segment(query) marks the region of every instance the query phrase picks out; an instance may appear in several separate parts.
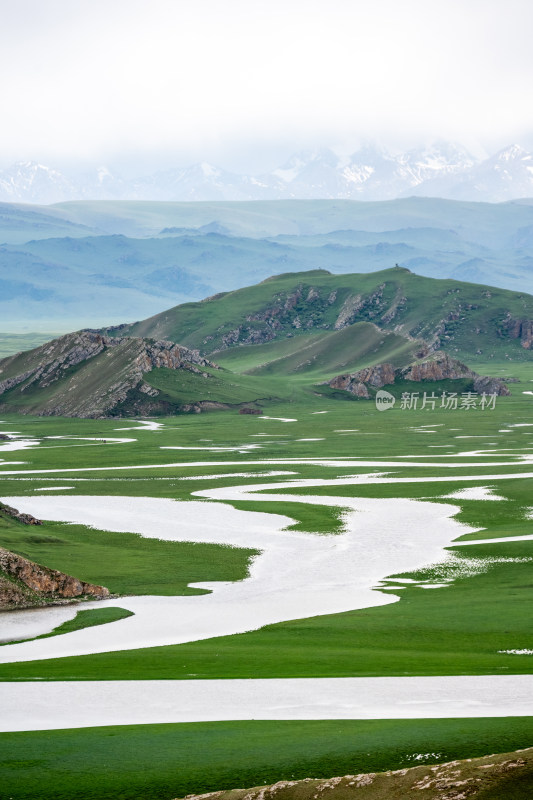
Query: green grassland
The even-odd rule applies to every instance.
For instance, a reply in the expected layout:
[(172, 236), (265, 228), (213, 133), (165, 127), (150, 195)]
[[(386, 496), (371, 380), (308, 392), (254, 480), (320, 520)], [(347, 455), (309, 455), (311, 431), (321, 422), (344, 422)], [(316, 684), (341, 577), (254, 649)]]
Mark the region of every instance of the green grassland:
[[(533, 672), (532, 656), (502, 654), (499, 650), (533, 648), (531, 621), (533, 610), (532, 562), (495, 563), (485, 573), (457, 579), (451, 586), (429, 591), (417, 586), (395, 587), (391, 591), (402, 599), (394, 604), (266, 626), (257, 631), (185, 644), (4, 665), (0, 665), (0, 680), (46, 679), (56, 680), (187, 679), (192, 674), (199, 678), (269, 678), (489, 674), (520, 674)], [(459, 554), (468, 558), (533, 558), (533, 542), (464, 548)], [(418, 577), (414, 572), (402, 577)]]
[[(533, 522), (526, 517), (531, 500), (527, 480), (511, 477), (529, 469), (503, 451), (494, 458), (466, 455), (453, 459), (464, 466), (450, 469), (439, 455), (504, 447), (517, 454), (531, 451), (533, 427), (507, 428), (507, 423), (529, 423), (532, 419), (530, 398), (522, 394), (531, 379), (529, 368), (521, 363), (519, 384), (512, 384), (512, 397), (498, 399), (495, 410), (451, 411), (440, 409), (376, 411), (373, 402), (341, 403), (310, 395), (307, 403), (274, 405), (277, 415), (297, 422), (251, 418), (231, 412), (168, 418), (160, 431), (120, 431), (131, 422), (16, 418), (17, 430), (44, 435), (60, 430), (67, 435), (135, 436), (136, 443), (80, 444), (44, 439), (39, 447), (22, 453), (27, 468), (58, 471), (0, 479), (1, 495), (34, 493), (35, 487), (67, 481), (75, 493), (156, 496), (187, 500), (204, 488), (258, 483), (253, 474), (271, 468), (298, 474), (258, 479), (265, 483), (302, 478), (335, 478), (379, 469), (379, 461), (407, 455), (425, 456), (431, 465), (384, 468), (393, 478), (437, 477), (439, 481), (284, 488), (286, 495), (306, 495), (428, 498), (458, 505), (458, 520), (482, 530), (481, 538), (532, 534)], [(272, 625), (259, 631), (196, 643), (0, 667), (0, 676), (8, 680), (19, 677), (78, 678), (181, 678), (192, 672), (205, 677), (413, 674), (472, 674), (531, 671), (533, 664), (529, 657), (500, 654), (497, 650), (533, 647), (529, 624), (531, 597), (531, 564), (525, 563), (493, 563), (486, 572), (458, 579), (446, 588), (429, 591), (413, 586), (393, 589), (400, 601), (383, 607)], [(253, 551), (147, 540), (134, 535), (85, 531), (82, 527), (45, 522), (42, 541), (31, 532), (32, 543), (4, 539), (5, 546), (61, 569), (84, 578), (108, 586), (114, 592), (171, 593), (186, 591), (186, 581), (228, 579), (220, 576), (224, 559), (200, 556), (200, 550), (230, 558), (232, 574), (238, 577)], [(262, 492), (262, 500), (233, 503), (239, 508), (285, 514), (295, 520), (295, 529), (319, 533), (340, 531), (343, 509), (308, 505), (300, 502), (264, 502), (268, 492)], [(456, 480), (462, 474), (475, 474), (507, 499), (499, 502), (437, 500), (441, 495), (476, 483)], [(466, 558), (533, 558), (533, 542), (473, 546), (455, 550)], [(327, 467), (306, 463), (276, 463), (282, 459), (354, 456), (378, 461), (377, 467)], [(261, 449), (248, 451), (163, 450), (159, 447), (237, 447), (260, 443)], [(193, 571), (187, 553), (219, 572)], [(215, 477), (245, 470), (253, 477)], [(516, 364), (502, 363), (496, 369), (514, 373)], [(506, 480), (483, 479), (488, 474), (508, 474)], [(65, 545), (46, 542), (46, 536), (58, 537)], [(423, 433), (423, 425), (433, 425), (433, 434)], [(274, 462), (269, 465), (247, 463), (264, 459)], [(172, 553), (176, 553), (180, 568), (175, 572)], [(508, 461), (508, 466), (492, 467), (491, 462)], [(105, 563), (113, 563), (113, 573), (106, 572)], [(73, 474), (61, 469), (80, 469)]]
[[(138, 440), (134, 444), (96, 443), (79, 442), (75, 448), (71, 443), (44, 439), (39, 448), (31, 450), (31, 466), (35, 469), (101, 468), (155, 463), (159, 464), (200, 460), (198, 452), (184, 450), (177, 453), (159, 450), (161, 445), (179, 445), (202, 446), (201, 439), (210, 439), (205, 443), (215, 446), (234, 446), (240, 443), (262, 442), (249, 437), (260, 432), (280, 436), (280, 443), (270, 442), (257, 455), (262, 458), (336, 456), (392, 457), (409, 453), (428, 455), (433, 451), (427, 445), (448, 445), (456, 449), (474, 449), (469, 446), (489, 441), (509, 422), (530, 422), (532, 416), (533, 400), (521, 392), (532, 390), (533, 372), (529, 362), (491, 361), (490, 372), (499, 377), (517, 377), (521, 382), (510, 385), (512, 397), (498, 399), (496, 409), (483, 412), (451, 411), (435, 409), (401, 411), (398, 407), (387, 413), (379, 413), (371, 401), (355, 401), (346, 393), (347, 402), (340, 403), (325, 396), (317, 396), (316, 391), (294, 392), (294, 402), (287, 397), (292, 391), (285, 376), (263, 378), (247, 375), (241, 379), (268, 387), (271, 397), (284, 390), (286, 397), (270, 403), (268, 415), (297, 419), (298, 423), (283, 423), (238, 415), (235, 410), (209, 414), (180, 415), (164, 420), (166, 429), (154, 432), (130, 431), (123, 434), (119, 431), (135, 423), (122, 420), (52, 419), (48, 417), (29, 419), (16, 415), (2, 414), (2, 418), (10, 423), (4, 430), (16, 430), (31, 436), (65, 435), (102, 437), (131, 436)], [(416, 435), (412, 429), (425, 424), (441, 425), (432, 437)], [(479, 441), (457, 440), (449, 427), (461, 427), (459, 433), (480, 435)], [(147, 377), (164, 385), (168, 370), (153, 370)], [(516, 429), (505, 436), (506, 446), (514, 446), (520, 433)], [(218, 454), (201, 453), (201, 460), (218, 460)], [(249, 460), (249, 454), (232, 453), (233, 460)], [(304, 442), (297, 439), (324, 437), (324, 442)], [(228, 380), (237, 383), (241, 376), (227, 372)], [(523, 430), (520, 442), (527, 445), (527, 429)], [(423, 384), (411, 384), (421, 393), (427, 387)], [(334, 433), (338, 430), (358, 428), (358, 432)], [(478, 370), (489, 371), (484, 364), (473, 364)], [(189, 400), (195, 396), (191, 393), (182, 395)], [(231, 353), (253, 348), (235, 348)], [(312, 415), (321, 410), (328, 411), (323, 415)], [(291, 445), (282, 444), (286, 435)], [(503, 439), (497, 436), (501, 447)], [(222, 371), (215, 371), (217, 378)]]
[(203, 372), (211, 377), (207, 380), (194, 372), (181, 371), (178, 378), (175, 371), (167, 368), (158, 368), (147, 374), (146, 383), (160, 391), (159, 399), (163, 401), (168, 400), (178, 407), (183, 404), (206, 401), (238, 406), (243, 403), (252, 403), (259, 401), (262, 405), (270, 403), (274, 400), (290, 400), (294, 393), (295, 389), (284, 380), (268, 381), (249, 376), (242, 376), (228, 371), (205, 368)]
[[(206, 402), (234, 407), (208, 414), (176, 414), (164, 418), (161, 431), (135, 430), (132, 421), (15, 416), (10, 409), (51, 413), (60, 393), (69, 396), (75, 409), (103, 385), (111, 387), (130, 358), (129, 345), (75, 367), (39, 393), (23, 384), (4, 393), (1, 429), (37, 438), (39, 445), (18, 451), (0, 450), (0, 497), (34, 495), (44, 488), (69, 485), (68, 494), (163, 497), (185, 501), (199, 498), (194, 493), (217, 486), (276, 484), (299, 478), (314, 481), (382, 471), (394, 482), (303, 486), (273, 490), (287, 500), (268, 500), (268, 494), (233, 503), (237, 508), (288, 515), (293, 529), (319, 535), (343, 531), (343, 497), (403, 497), (455, 504), (457, 520), (480, 529), (480, 539), (532, 534), (530, 480), (521, 476), (533, 468), (516, 457), (532, 452), (533, 376), (531, 352), (507, 334), (506, 314), (517, 320), (533, 320), (533, 296), (448, 280), (430, 280), (400, 268), (362, 275), (331, 275), (324, 270), (287, 274), (198, 303), (188, 303), (111, 334), (168, 338), (210, 354), (223, 369), (206, 369), (207, 376), (156, 368), (145, 379), (159, 391), (160, 412), (171, 414), (183, 404)], [(1, 665), (0, 680), (92, 680), (284, 677), (519, 674), (533, 672), (533, 656), (501, 653), (508, 649), (532, 649), (533, 540), (449, 548), (457, 556), (447, 564), (395, 576), (382, 591), (394, 595), (396, 603), (280, 623), (246, 633), (178, 645)], [(136, 798), (158, 798), (315, 775), (331, 775), (409, 766), (417, 753), (433, 752), (438, 761), (531, 745), (532, 721), (526, 719), (207, 723), (0, 734), (3, 767), (2, 790), (11, 798)], [(243, 579), (256, 550), (164, 541), (52, 522), (31, 529), (0, 514), (0, 546), (89, 582), (103, 584), (115, 594), (201, 594), (190, 583)], [(439, 334), (442, 348), (484, 374), (519, 379), (492, 410), (401, 409), (379, 412), (374, 404), (317, 384), (335, 375), (387, 360), (400, 367), (413, 359), (420, 340)], [(175, 214), (175, 207), (89, 206), (69, 206), (70, 219), (104, 229), (111, 213), (133, 229), (148, 228)], [(117, 622), (119, 609), (83, 610), (54, 635), (90, 625)], [(443, 500), (442, 494), (477, 485), (490, 486), (504, 501)], [(469, 391), (468, 381), (427, 385), (402, 382), (392, 391)], [(438, 578), (453, 573), (454, 583), (429, 591), (400, 579)], [(40, 357), (30, 351), (18, 365), (3, 363), (2, 380), (34, 366)], [(341, 311), (361, 298), (362, 306), (346, 328), (335, 329)], [(293, 206), (299, 227), (327, 206)], [(305, 504), (297, 495), (339, 497), (335, 507)], [(265, 409), (265, 417), (239, 415), (236, 406), (253, 402)], [(252, 227), (277, 208), (264, 204), (245, 224)], [(135, 416), (138, 397), (127, 397), (116, 412)], [(416, 201), (406, 211), (408, 219), (419, 219), (422, 206)], [(350, 466), (352, 457), (369, 460), (369, 465)], [(347, 459), (344, 465), (317, 463), (327, 459)], [(288, 474), (259, 477), (270, 469)], [(460, 475), (476, 475), (476, 481), (461, 481)], [(53, 439), (58, 435), (96, 439)], [(113, 436), (135, 440), (114, 443)]]
[[(135, 422), (4, 416), (0, 428), (38, 438), (39, 447), (4, 454), (0, 467), (0, 497), (32, 495), (41, 487), (72, 486), (69, 494), (167, 497), (181, 500), (198, 499), (193, 493), (212, 487), (340, 477), (380, 471), (409, 482), (286, 488), (287, 502), (248, 499), (236, 507), (285, 514), (294, 519), (296, 528), (322, 534), (342, 529), (342, 507), (307, 506), (296, 495), (424, 498), (457, 505), (457, 520), (482, 529), (481, 538), (532, 534), (530, 481), (519, 476), (533, 469), (512, 456), (532, 451), (533, 397), (521, 393), (530, 390), (533, 373), (528, 363), (505, 360), (491, 363), (492, 374), (518, 377), (510, 397), (498, 398), (494, 410), (394, 409), (380, 414), (371, 401), (343, 402), (310, 393), (299, 394), (297, 402), (273, 401), (267, 414), (297, 422), (241, 416), (235, 410), (167, 417), (161, 431), (128, 430)], [(123, 727), (0, 735), (7, 797), (34, 798), (69, 800), (74, 790), (88, 798), (169, 798), (196, 792), (273, 782), (279, 780), (411, 766), (413, 753), (435, 752), (440, 760), (507, 751), (532, 744), (531, 719), (289, 722), (243, 722)], [(400, 599), (390, 605), (276, 624), (248, 633), (180, 645), (0, 666), (0, 680), (187, 679), (192, 672), (202, 678), (390, 675), (503, 674), (531, 673), (533, 657), (506, 654), (497, 650), (533, 647), (531, 624), (533, 590), (531, 562), (495, 562), (479, 573), (458, 577), (447, 587), (428, 591), (416, 586), (390, 589)], [(182, 593), (190, 581), (239, 579), (254, 551), (143, 539), (133, 534), (115, 534), (51, 522), (32, 530), (15, 524), (0, 529), (1, 545), (120, 593)], [(533, 558), (533, 541), (452, 548), (465, 559)], [(441, 495), (472, 485), (490, 486), (503, 501), (443, 500)], [(299, 460), (354, 457), (379, 462), (371, 466), (326, 466)], [(161, 450), (171, 446), (237, 448), (233, 450)], [(108, 439), (95, 442), (44, 438), (59, 435)], [(269, 469), (297, 474), (271, 477), (259, 475)], [(438, 577), (438, 571), (389, 577)], [(110, 437), (131, 437), (135, 442), (113, 444)], [(496, 457), (457, 454), (493, 450)], [(479, 475), (478, 481), (460, 481), (460, 474)], [(258, 477), (221, 477), (236, 471)], [(417, 477), (441, 479), (427, 482), (410, 482)], [(449, 457), (463, 466), (446, 467)], [(378, 466), (393, 459), (394, 467)], [(253, 442), (260, 449), (243, 449)], [(424, 466), (408, 466), (416, 459)]]
[(4, 796), (13, 800), (67, 800), (80, 796), (89, 800), (167, 800), (189, 794), (272, 783), (276, 781), (401, 769), (422, 763), (418, 754), (427, 754), (422, 762), (435, 763), (528, 747), (533, 739), (533, 723), (530, 718), (508, 718), (415, 720), (260, 721), (124, 726), (70, 730), (0, 734), (0, 761)]
[(247, 576), (249, 560), (258, 551), (212, 544), (163, 541), (156, 539), (147, 539), (132, 533), (115, 533), (97, 530), (78, 525), (45, 522), (40, 528), (29, 527), (0, 517), (0, 546), (27, 558), (90, 583), (106, 586), (113, 594), (132, 595), (192, 595), (205, 594), (205, 590), (189, 587), (190, 582), (241, 580)]

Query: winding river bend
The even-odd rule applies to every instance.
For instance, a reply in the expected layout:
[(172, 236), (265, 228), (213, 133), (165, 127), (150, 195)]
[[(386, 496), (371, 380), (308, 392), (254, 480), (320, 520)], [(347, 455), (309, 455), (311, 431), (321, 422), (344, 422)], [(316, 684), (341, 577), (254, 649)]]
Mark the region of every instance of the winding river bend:
[[(192, 596), (141, 596), (120, 598), (120, 605), (135, 615), (116, 622), (36, 641), (16, 643), (0, 648), (1, 663), (175, 644), (248, 631), (271, 623), (387, 604), (399, 598), (374, 588), (387, 576), (414, 570), (445, 558), (445, 548), (461, 535), (474, 531), (452, 517), (460, 509), (455, 505), (407, 499), (379, 499), (277, 494), (276, 490), (294, 486), (336, 483), (322, 480), (249, 485), (202, 490), (196, 494), (212, 501), (177, 501), (169, 499), (104, 496), (44, 496), (4, 498), (6, 502), (40, 518), (86, 525), (102, 530), (133, 532), (144, 537), (180, 541), (217, 543), (260, 550), (260, 554), (253, 559), (246, 579), (236, 582), (193, 583), (211, 594)], [(286, 530), (293, 520), (277, 514), (236, 510), (224, 501), (249, 500), (260, 501), (296, 502), (345, 508), (343, 533), (333, 535), (321, 535)], [(59, 610), (54, 610), (53, 624), (30, 611), (32, 624), (41, 634), (58, 624)], [(9, 634), (14, 637), (24, 637), (24, 611), (12, 616)], [(64, 620), (75, 615), (72, 609), (64, 608)], [(117, 604), (117, 599), (98, 603), (98, 607)], [(270, 494), (255, 494), (260, 489), (270, 489)]]

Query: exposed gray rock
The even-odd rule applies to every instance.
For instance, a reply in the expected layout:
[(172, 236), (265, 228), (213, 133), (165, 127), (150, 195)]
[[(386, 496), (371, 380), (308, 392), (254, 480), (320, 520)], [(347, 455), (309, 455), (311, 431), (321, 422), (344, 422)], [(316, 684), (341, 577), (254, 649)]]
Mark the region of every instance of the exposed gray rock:
[(2, 503), (0, 503), (0, 512), (24, 524), (29, 525), (43, 525), (42, 521), (36, 518), (29, 514), (23, 513), (12, 507)]
[(327, 382), (332, 388), (345, 390), (356, 396), (364, 398), (369, 398), (368, 386), (375, 388), (380, 388), (385, 385), (393, 383), (395, 379), (395, 371), (393, 366), (387, 362), (376, 366), (365, 368), (354, 373), (344, 375), (340, 375)]
[(476, 374), (460, 361), (451, 357), (447, 353), (437, 352), (428, 358), (414, 363), (405, 368), (400, 371), (400, 376), (406, 380), (417, 381), (468, 378), (473, 378)]
[(351, 295), (345, 300), (335, 323), (334, 328), (339, 330), (357, 321), (362, 312), (366, 312), (364, 318), (375, 317), (381, 310), (383, 294), (386, 284), (380, 284), (377, 289), (365, 298), (361, 294)]
[[(0, 386), (0, 395), (22, 384), (17, 391), (23, 393), (31, 389), (37, 399), (35, 408), (27, 404), (19, 410), (48, 416), (55, 415), (89, 417), (103, 417), (109, 415), (116, 406), (126, 401), (132, 391), (136, 390), (146, 397), (156, 397), (160, 392), (144, 381), (144, 375), (154, 369), (163, 368), (193, 372), (208, 378), (205, 367), (218, 368), (198, 352), (169, 341), (160, 341), (131, 337), (110, 337), (88, 330), (61, 337), (28, 353), (23, 353), (0, 361), (0, 373), (5, 372), (8, 376)], [(57, 383), (57, 390), (41, 395), (43, 399), (40, 403), (38, 389), (54, 388)]]
[(503, 380), (479, 375), (457, 359), (451, 358), (447, 353), (438, 352), (411, 364), (401, 369), (395, 369), (391, 363), (385, 363), (362, 369), (354, 373), (337, 376), (326, 383), (333, 388), (345, 390), (359, 397), (369, 397), (368, 387), (378, 389), (386, 385), (391, 385), (397, 380), (407, 380), (416, 382), (450, 380), (465, 378), (471, 379), (474, 392), (505, 396), (511, 393)]
[(28, 370), (17, 375), (0, 382), (0, 395), (12, 388), (22, 383), (29, 377), (33, 374), (34, 370)]
[(482, 393), (491, 394), (495, 394), (499, 396), (508, 396), (511, 394), (507, 386), (499, 379), (486, 376), (481, 376), (477, 375), (474, 379), (473, 386), (475, 392), (482, 394)]
[(501, 327), (501, 332), (513, 339), (520, 339), (522, 348), (529, 350), (533, 348), (533, 320), (525, 319), (519, 320), (512, 318), (510, 314), (508, 314)]
[(344, 302), (341, 308), (340, 312), (334, 325), (334, 330), (340, 330), (353, 322), (357, 314), (363, 305), (362, 297), (359, 293), (358, 295), (350, 295)]
[[(54, 601), (90, 597), (94, 599), (102, 599), (109, 596), (109, 589), (83, 581), (57, 570), (43, 566), (4, 548), (0, 548), (0, 610), (44, 605)], [(12, 507), (0, 503), (0, 513), (26, 525), (42, 525), (41, 521)]]

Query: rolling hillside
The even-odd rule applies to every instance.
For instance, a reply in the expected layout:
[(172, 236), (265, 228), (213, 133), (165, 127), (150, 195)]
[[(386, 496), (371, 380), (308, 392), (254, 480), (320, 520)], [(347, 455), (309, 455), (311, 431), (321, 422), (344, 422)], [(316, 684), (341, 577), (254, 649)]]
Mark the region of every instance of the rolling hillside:
[(213, 354), (218, 363), (233, 371), (252, 375), (271, 376), (290, 376), (292, 380), (298, 380), (306, 382), (324, 380), (334, 372), (351, 371), (385, 361), (401, 366), (414, 360), (423, 347), (422, 343), (391, 332), (383, 332), (374, 324), (367, 322), (358, 322), (338, 331), (298, 336), (278, 340), (262, 345), (249, 345), (221, 350)]
[[(438, 280), (417, 276), (401, 267), (368, 274), (334, 276), (324, 270), (276, 276), (254, 286), (213, 297), (199, 303), (187, 303), (135, 324), (107, 330), (108, 335), (164, 338), (198, 349), (205, 354), (215, 353), (220, 360), (229, 363), (218, 351), (240, 346), (260, 345), (305, 336), (324, 336), (362, 322), (371, 323), (381, 330), (411, 339), (423, 340), (432, 350), (441, 349), (464, 360), (489, 361), (495, 357), (530, 361), (533, 342), (533, 296), (450, 280)], [(292, 345), (283, 345), (280, 352), (273, 350), (271, 359), (261, 350), (257, 364), (253, 363), (255, 351), (247, 351), (250, 355), (246, 370), (292, 353)], [(330, 342), (334, 351), (342, 340), (334, 338)], [(370, 335), (370, 328), (366, 328), (365, 337)]]
[(64, 336), (31, 350), (0, 360), (0, 410), (32, 414), (95, 417), (163, 414), (240, 407), (251, 403), (260, 408), (270, 403), (324, 394), (337, 399), (370, 398), (380, 386), (415, 381), (463, 381), (461, 389), (509, 394), (506, 386), (490, 378), (482, 379), (458, 359), (486, 364), (485, 374), (493, 358), (529, 361), (533, 344), (533, 296), (471, 284), (423, 278), (399, 267), (373, 274), (336, 276), (322, 270), (277, 276), (247, 288), (176, 307), (143, 322), (99, 331), (87, 330)]

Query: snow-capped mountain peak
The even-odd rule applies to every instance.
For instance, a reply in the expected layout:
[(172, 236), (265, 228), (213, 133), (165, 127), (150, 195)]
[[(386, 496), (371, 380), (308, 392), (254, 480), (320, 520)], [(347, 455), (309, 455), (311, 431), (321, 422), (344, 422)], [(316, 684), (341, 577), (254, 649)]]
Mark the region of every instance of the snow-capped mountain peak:
[(243, 200), (303, 198), (383, 200), (412, 195), (495, 202), (533, 196), (533, 155), (515, 143), (480, 162), (460, 145), (440, 141), (395, 154), (373, 144), (366, 144), (346, 158), (339, 157), (333, 150), (325, 148), (297, 152), (279, 167), (261, 175), (238, 175), (205, 161), (188, 166), (160, 171), (142, 178), (124, 180), (105, 165), (75, 177), (35, 161), (21, 161), (0, 172), (0, 201), (47, 204), (61, 201), (86, 199), (161, 200)]
[(513, 144), (499, 151), (493, 158), (496, 160), (504, 162), (509, 161), (523, 160), (530, 161), (532, 160), (532, 155), (519, 145), (517, 144)]
[(14, 202), (52, 203), (65, 199), (72, 199), (76, 190), (71, 181), (57, 170), (33, 161), (19, 161), (7, 169), (0, 172), (0, 196), (6, 200)]

